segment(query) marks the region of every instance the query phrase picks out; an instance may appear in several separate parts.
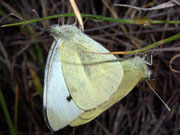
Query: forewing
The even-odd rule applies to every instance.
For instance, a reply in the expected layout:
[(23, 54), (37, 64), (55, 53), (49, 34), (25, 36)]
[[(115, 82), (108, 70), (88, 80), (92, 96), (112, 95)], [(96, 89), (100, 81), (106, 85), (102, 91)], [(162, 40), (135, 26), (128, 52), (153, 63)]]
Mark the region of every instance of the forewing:
[(45, 72), (44, 87), (44, 96), (43, 100), (44, 116), (50, 128), (51, 129), (55, 131), (60, 129), (66, 126), (67, 125), (80, 115), (83, 111), (77, 107), (73, 100), (67, 100), (70, 95), (68, 90), (67, 89), (62, 72), (62, 70), (60, 60), (59, 47), (63, 41), (59, 40), (57, 41), (59, 42), (54, 41), (48, 55)]
[(63, 72), (66, 84), (69, 91), (73, 99), (77, 106), (84, 110), (90, 110), (95, 108), (107, 101), (112, 94), (116, 91), (122, 79), (123, 75), (123, 70), (120, 62), (116, 61), (116, 57), (112, 55), (94, 54), (91, 52), (98, 52), (105, 53), (110, 52), (98, 43), (82, 33), (78, 34), (70, 40), (63, 42), (61, 50), (61, 59)]

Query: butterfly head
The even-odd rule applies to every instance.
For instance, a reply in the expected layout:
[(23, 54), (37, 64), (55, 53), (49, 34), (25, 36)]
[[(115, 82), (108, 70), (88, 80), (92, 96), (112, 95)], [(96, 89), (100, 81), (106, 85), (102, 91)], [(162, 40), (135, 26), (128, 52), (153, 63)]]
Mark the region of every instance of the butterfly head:
[(49, 26), (48, 29), (49, 32), (52, 37), (56, 40), (60, 39), (61, 38), (67, 39), (71, 39), (71, 37), (75, 34), (76, 34), (80, 33), (80, 29), (79, 29), (74, 25), (62, 25), (64, 26), (56, 25), (51, 25), (53, 26)]

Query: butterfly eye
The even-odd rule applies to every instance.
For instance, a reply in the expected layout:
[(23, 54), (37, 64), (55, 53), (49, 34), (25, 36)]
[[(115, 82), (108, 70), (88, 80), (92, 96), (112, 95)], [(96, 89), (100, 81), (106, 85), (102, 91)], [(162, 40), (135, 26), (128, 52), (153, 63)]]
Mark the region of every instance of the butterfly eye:
[(52, 36), (56, 39), (57, 35), (59, 35), (61, 31), (61, 27), (58, 25), (51, 25), (53, 26), (49, 26), (47, 29), (47, 30), (50, 34)]

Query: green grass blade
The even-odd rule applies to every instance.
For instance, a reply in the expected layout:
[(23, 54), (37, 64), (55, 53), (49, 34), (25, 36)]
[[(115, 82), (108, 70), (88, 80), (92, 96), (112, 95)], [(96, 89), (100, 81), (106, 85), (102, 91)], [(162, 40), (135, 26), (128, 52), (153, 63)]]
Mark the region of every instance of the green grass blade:
[(3, 111), (8, 125), (11, 135), (16, 135), (16, 132), (14, 128), (9, 114), (6, 104), (3, 94), (0, 88), (0, 103)]
[[(180, 39), (180, 33), (177, 34), (170, 37), (159, 41), (149, 45), (143, 48), (138, 49), (130, 51), (124, 51), (110, 52), (112, 54), (120, 54), (124, 55), (129, 54), (135, 54), (144, 52), (159, 46), (159, 45), (163, 45), (163, 44), (167, 43)], [(109, 54), (108, 52), (107, 54)]]
[[(101, 16), (97, 15), (85, 14), (81, 14), (81, 16), (92, 20), (99, 21), (106, 21), (119, 23), (124, 24), (134, 24), (143, 25), (143, 23), (154, 24), (160, 23), (161, 25), (161, 23), (176, 24), (180, 24), (180, 21), (171, 21), (155, 20), (145, 19), (146, 17), (145, 18), (129, 19), (124, 19), (108, 17)], [(21, 25), (33, 23), (40, 21), (51, 19), (53, 19), (58, 18), (63, 16), (66, 17), (70, 17), (75, 16), (74, 13), (66, 13), (64, 14), (60, 14), (46, 17), (35, 19), (33, 19), (29, 20), (16, 23), (2, 25), (1, 27), (7, 27)]]
[(180, 39), (180, 33), (177, 34), (170, 37), (159, 41), (149, 45), (143, 48), (134, 50), (133, 51), (129, 51), (125, 54), (134, 54), (146, 51), (156, 47), (163, 44), (174, 41)]

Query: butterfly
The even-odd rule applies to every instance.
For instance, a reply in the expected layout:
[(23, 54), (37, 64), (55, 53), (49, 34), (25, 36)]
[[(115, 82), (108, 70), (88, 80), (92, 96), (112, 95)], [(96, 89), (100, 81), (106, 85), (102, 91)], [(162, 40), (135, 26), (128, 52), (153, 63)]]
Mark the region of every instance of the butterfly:
[[(111, 54), (110, 55), (104, 54), (86, 53), (89, 52), (95, 52), (108, 53), (109, 51), (100, 44), (91, 38), (74, 25), (65, 25), (61, 26), (57, 25), (53, 25), (49, 27), (50, 35), (54, 37), (54, 42), (53, 42), (49, 52), (46, 64), (44, 81), (43, 104), (43, 108), (44, 116), (48, 125), (51, 130), (56, 131), (61, 129), (68, 125), (72, 126), (76, 126), (84, 124), (92, 120), (98, 116), (129, 93), (137, 84), (142, 78), (149, 78), (151, 73), (144, 59), (138, 56), (121, 61)], [(80, 50), (85, 50), (84, 52)]]

